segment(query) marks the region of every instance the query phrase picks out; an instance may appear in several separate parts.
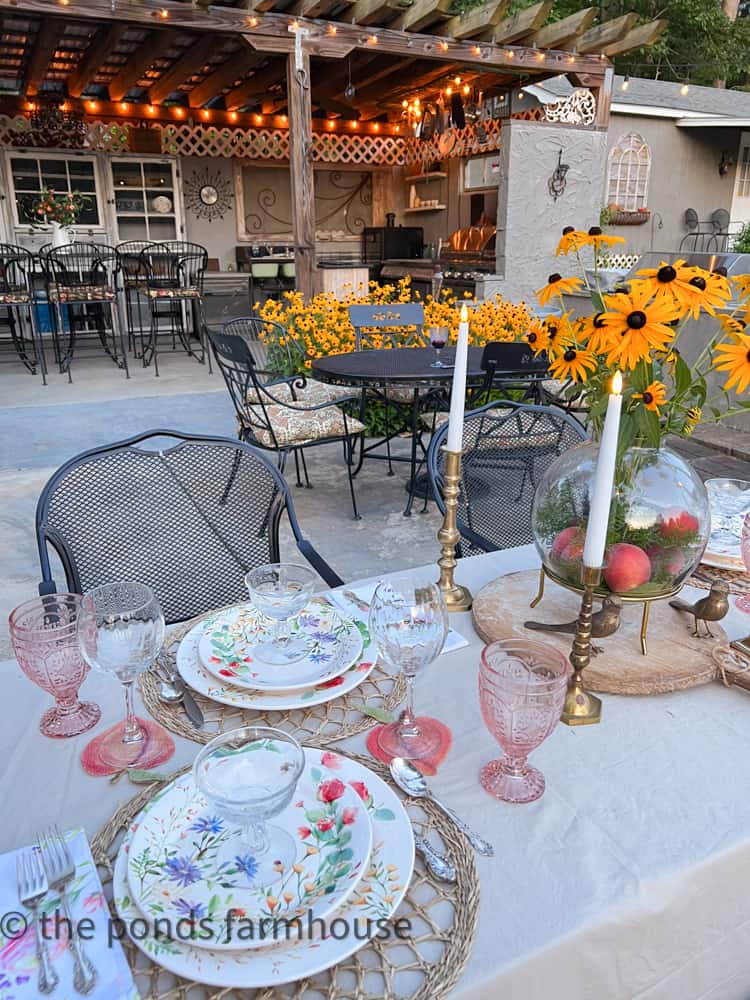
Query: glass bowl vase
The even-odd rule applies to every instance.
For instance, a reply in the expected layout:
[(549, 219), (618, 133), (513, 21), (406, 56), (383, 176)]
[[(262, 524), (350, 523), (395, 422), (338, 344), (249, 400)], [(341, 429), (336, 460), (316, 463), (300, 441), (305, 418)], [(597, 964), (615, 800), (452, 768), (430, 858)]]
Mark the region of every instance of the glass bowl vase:
[[(659, 448), (637, 447), (628, 448), (617, 463), (601, 583), (597, 594), (617, 593), (629, 600), (647, 601), (667, 597), (677, 592), (699, 564), (710, 533), (710, 510), (707, 492), (698, 475), (680, 455), (665, 446)], [(546, 471), (536, 490), (532, 512), (532, 533), (547, 575), (563, 585), (580, 590), (583, 548), (598, 454), (598, 443), (586, 442), (563, 453)]]

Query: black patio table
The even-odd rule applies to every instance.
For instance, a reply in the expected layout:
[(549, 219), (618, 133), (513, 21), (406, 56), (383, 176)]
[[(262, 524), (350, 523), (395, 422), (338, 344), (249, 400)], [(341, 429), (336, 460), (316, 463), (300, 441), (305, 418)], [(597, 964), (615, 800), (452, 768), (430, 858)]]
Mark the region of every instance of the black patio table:
[[(404, 515), (410, 515), (415, 495), (420, 492), (417, 473), (417, 458), (419, 447), (426, 456), (426, 449), (421, 441), (420, 404), (429, 393), (437, 395), (450, 387), (453, 377), (455, 354), (455, 348), (446, 348), (440, 352), (440, 359), (446, 367), (440, 368), (431, 367), (437, 356), (433, 348), (403, 348), (357, 351), (315, 359), (312, 363), (312, 376), (323, 382), (371, 390), (386, 402), (387, 407), (402, 415), (393, 430), (387, 421), (385, 436), (369, 446), (362, 445), (362, 460), (366, 457), (388, 460), (389, 475), (393, 475), (392, 461), (410, 461), (410, 475), (407, 485), (409, 496)], [(482, 348), (470, 346), (467, 363), (467, 388), (475, 388), (483, 384), (486, 374), (481, 368)], [(411, 431), (411, 453), (408, 459), (390, 454), (390, 441), (405, 430)], [(412, 395), (408, 403), (403, 401), (402, 391), (396, 400), (388, 395), (388, 390), (395, 388), (411, 390)], [(376, 450), (386, 445), (386, 454), (380, 454)]]

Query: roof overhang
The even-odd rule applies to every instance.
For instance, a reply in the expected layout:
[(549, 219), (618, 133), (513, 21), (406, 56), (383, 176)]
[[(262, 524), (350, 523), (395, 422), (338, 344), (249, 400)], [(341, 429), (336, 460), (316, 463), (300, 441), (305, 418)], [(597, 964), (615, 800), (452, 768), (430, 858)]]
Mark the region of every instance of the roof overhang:
[(681, 109), (648, 105), (624, 103), (613, 101), (611, 105), (611, 112), (616, 114), (633, 115), (647, 117), (669, 118), (678, 121), (691, 121), (694, 119), (713, 120), (717, 117), (704, 112), (688, 111)]
[(677, 127), (685, 128), (689, 127), (712, 128), (737, 128), (750, 130), (750, 117), (738, 117), (708, 116), (699, 120), (692, 118), (680, 118), (676, 123)]

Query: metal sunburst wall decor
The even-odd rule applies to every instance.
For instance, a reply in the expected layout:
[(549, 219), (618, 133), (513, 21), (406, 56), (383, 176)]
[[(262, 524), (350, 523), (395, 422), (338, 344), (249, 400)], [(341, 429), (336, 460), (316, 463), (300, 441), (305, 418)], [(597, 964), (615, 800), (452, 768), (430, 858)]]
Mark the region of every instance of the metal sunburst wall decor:
[(190, 178), (186, 179), (184, 189), (186, 206), (199, 218), (206, 219), (209, 223), (216, 219), (221, 219), (231, 207), (233, 195), (230, 180), (221, 172), (206, 168), (202, 171), (196, 171)]

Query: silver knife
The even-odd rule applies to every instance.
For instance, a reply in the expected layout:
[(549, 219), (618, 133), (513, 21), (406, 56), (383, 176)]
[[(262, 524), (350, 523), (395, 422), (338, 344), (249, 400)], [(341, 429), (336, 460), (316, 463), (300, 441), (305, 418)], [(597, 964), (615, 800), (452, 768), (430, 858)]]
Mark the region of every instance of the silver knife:
[(157, 661), (156, 668), (162, 679), (176, 688), (182, 696), (182, 704), (186, 714), (193, 725), (199, 729), (203, 728), (205, 721), (203, 714), (191, 691), (178, 673)]

